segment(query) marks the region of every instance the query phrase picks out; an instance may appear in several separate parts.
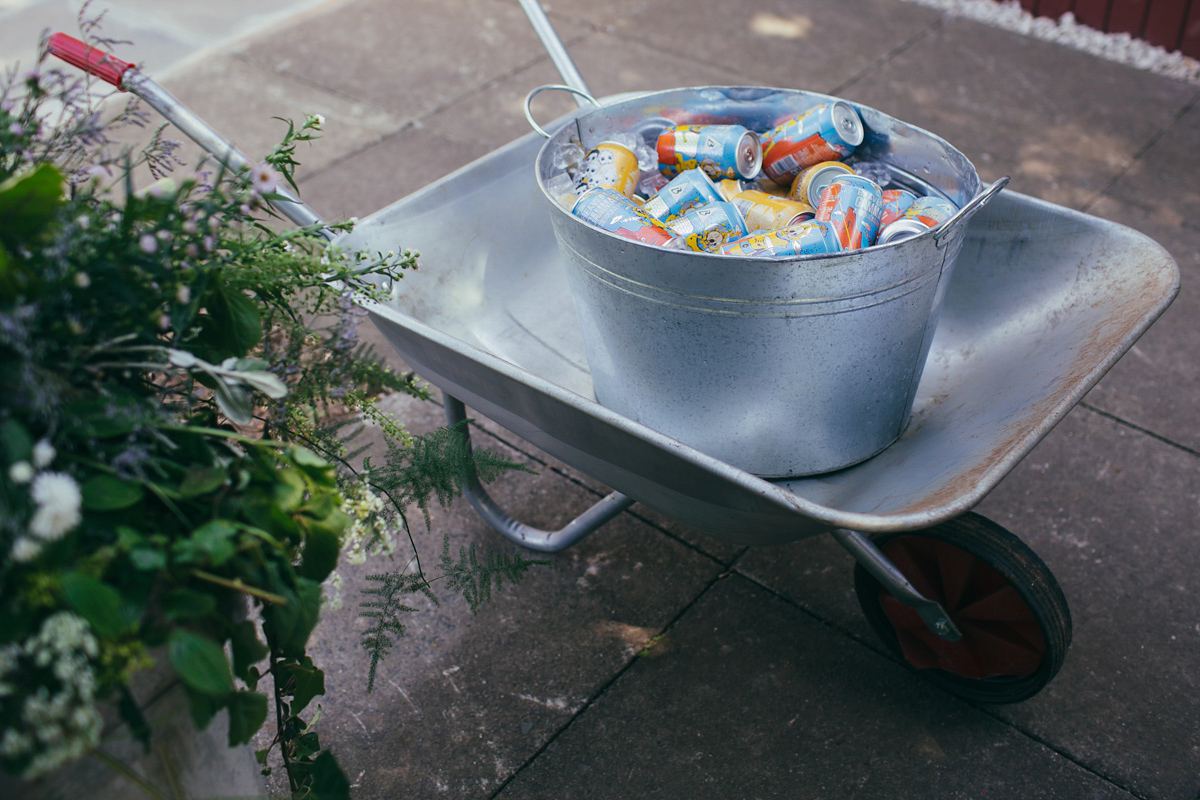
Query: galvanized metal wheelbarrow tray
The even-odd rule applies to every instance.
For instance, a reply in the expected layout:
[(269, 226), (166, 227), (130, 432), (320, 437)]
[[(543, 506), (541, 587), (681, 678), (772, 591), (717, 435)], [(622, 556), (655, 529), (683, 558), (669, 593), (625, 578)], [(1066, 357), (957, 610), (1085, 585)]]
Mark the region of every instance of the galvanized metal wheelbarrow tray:
[[(530, 166), (543, 140), (532, 135), (514, 142), (361, 221), (339, 244), (353, 250), (416, 249), (431, 268), (405, 276), (390, 304), (364, 305), (385, 336), (413, 369), (440, 389), (572, 467), (699, 531), (739, 544), (777, 544), (842, 528), (873, 533), (923, 528), (964, 513), (980, 501), (1089, 390), (1165, 309), (1179, 289), (1179, 272), (1172, 257), (1155, 242), (1126, 227), (1010, 191), (1002, 192), (970, 220), (909, 423), (897, 442), (864, 463), (834, 473), (780, 481), (767, 481), (723, 463), (596, 404), (547, 211)], [(539, 549), (556, 549), (565, 537), (516, 529), (514, 539)], [(473, 492), (489, 517), (497, 514), (476, 486)]]
[[(712, 537), (739, 544), (769, 546), (829, 532), (856, 558), (855, 585), (866, 617), (887, 646), (904, 662), (947, 690), (980, 702), (1014, 702), (1034, 695), (1058, 672), (1071, 639), (1070, 617), (1065, 598), (1045, 564), (1012, 534), (969, 511), (1058, 423), (1168, 306), (1179, 290), (1179, 270), (1170, 255), (1152, 240), (1126, 227), (1013, 192), (1001, 192), (969, 219), (907, 427), (896, 442), (866, 461), (834, 473), (766, 481), (597, 404), (549, 215), (532, 167), (543, 140), (531, 133), (364, 219), (334, 244), (353, 251), (418, 250), (425, 267), (399, 281), (389, 303), (362, 303), (393, 347), (418, 374), (442, 390), (449, 423), (465, 420), (465, 404), (553, 456), (615, 490), (558, 531), (538, 530), (510, 518), (468, 474), (463, 493), (497, 531), (532, 550), (555, 551), (570, 546), (637, 501)], [(131, 65), (58, 34), (49, 42), (53, 53), (144, 99), (204, 148), (237, 168), (247, 162), (226, 141)], [(535, 0), (520, 0), (554, 61), (572, 88), (587, 90)], [(311, 210), (291, 197), (275, 206), (297, 225), (321, 222)]]

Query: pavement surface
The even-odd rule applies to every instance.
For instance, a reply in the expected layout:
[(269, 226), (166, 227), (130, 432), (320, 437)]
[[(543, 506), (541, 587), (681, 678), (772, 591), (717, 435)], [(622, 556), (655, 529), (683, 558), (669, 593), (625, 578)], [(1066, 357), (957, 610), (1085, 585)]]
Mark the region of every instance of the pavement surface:
[[(741, 548), (695, 533), (638, 504), (471, 615), (459, 597), (420, 607), (369, 696), (356, 595), (379, 565), (344, 570), (346, 605), (318, 628), (313, 656), (329, 673), (319, 730), (354, 784), (356, 797), (557, 798), (1140, 798), (1200, 800), (1200, 325), (1200, 88), (897, 0), (610, 0), (553, 0), (548, 14), (596, 95), (704, 84), (766, 85), (816, 90), (861, 102), (936, 133), (962, 149), (987, 182), (1011, 174), (1011, 189), (1138, 229), (1164, 246), (1178, 262), (1184, 281), (1176, 302), (1086, 397), (975, 510), (1020, 535), (1053, 570), (1071, 605), (1075, 637), (1060, 674), (1035, 698), (1008, 707), (972, 704), (934, 688), (888, 653), (865, 621), (854, 597), (851, 558), (828, 536), (773, 548)], [(302, 156), (301, 193), (325, 217), (365, 216), (527, 132), (520, 101), (534, 86), (561, 81), (516, 3), (497, 0), (350, 0), (312, 6), (248, 37), (178, 48), (160, 61), (125, 51), (247, 154), (263, 154), (283, 131), (273, 116), (326, 115), (327, 137)], [(512, 515), (536, 527), (558, 528), (605, 493), (606, 489), (481, 417), (474, 440), (538, 470), (505, 476), (488, 490)], [(434, 513), (417, 540), (427, 566), (440, 552), (443, 531), (458, 545), (512, 549), (461, 501)], [(419, 432), (441, 424), (441, 407), (394, 397), (385, 403)], [(538, 112), (547, 120), (569, 105), (549, 96)]]

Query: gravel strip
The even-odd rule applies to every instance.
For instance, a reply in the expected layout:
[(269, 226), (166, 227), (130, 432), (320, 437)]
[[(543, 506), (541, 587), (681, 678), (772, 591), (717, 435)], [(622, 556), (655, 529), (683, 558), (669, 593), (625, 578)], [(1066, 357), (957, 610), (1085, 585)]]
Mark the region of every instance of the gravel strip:
[(921, 5), (941, 10), (952, 16), (960, 16), (1047, 41), (1056, 42), (1107, 59), (1159, 74), (1200, 85), (1200, 61), (1183, 55), (1178, 51), (1169, 53), (1162, 48), (1132, 37), (1126, 33), (1105, 33), (1078, 23), (1070, 11), (1057, 20), (1032, 16), (1014, 0), (1001, 3), (994, 0), (905, 0)]

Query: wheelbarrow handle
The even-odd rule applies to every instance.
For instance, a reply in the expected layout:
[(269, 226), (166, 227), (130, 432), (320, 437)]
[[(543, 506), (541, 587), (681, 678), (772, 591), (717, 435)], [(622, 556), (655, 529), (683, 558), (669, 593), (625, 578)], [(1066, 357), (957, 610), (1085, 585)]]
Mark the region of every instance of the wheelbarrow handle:
[[(115, 86), (120, 90), (130, 92), (144, 101), (211, 155), (234, 171), (251, 167), (251, 162), (218, 133), (135, 66), (63, 33), (57, 33), (49, 38), (49, 53)], [(304, 227), (325, 224), (319, 215), (293, 195), (280, 186), (273, 193), (277, 196), (269, 201), (277, 211), (298, 226)], [(330, 240), (336, 235), (327, 228), (322, 228), (323, 235)]]
[(107, 52), (66, 34), (60, 32), (52, 35), (47, 44), (49, 53), (84, 71), (101, 79), (123, 91), (127, 90), (122, 85), (122, 79), (127, 70), (136, 69), (133, 63), (124, 61)]

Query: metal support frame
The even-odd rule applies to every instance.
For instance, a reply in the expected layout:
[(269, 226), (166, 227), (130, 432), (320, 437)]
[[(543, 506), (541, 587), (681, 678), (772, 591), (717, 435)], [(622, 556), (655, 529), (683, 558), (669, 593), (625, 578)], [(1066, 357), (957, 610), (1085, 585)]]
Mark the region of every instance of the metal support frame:
[[(614, 491), (558, 530), (549, 531), (531, 527), (512, 518), (486, 493), (472, 469), (460, 482), (463, 493), (477, 513), (500, 534), (519, 545), (540, 552), (557, 552), (570, 547), (634, 504), (634, 499)], [(464, 403), (445, 393), (443, 403), (445, 409), (447, 424), (451, 426), (459, 425), (467, 419)], [(469, 451), (471, 446), (469, 427), (464, 424), (461, 429)]]
[(962, 635), (941, 605), (921, 594), (883, 553), (862, 533), (845, 529), (835, 529), (831, 534), (890, 594), (903, 604), (915, 609), (932, 632), (946, 641), (958, 641)]

